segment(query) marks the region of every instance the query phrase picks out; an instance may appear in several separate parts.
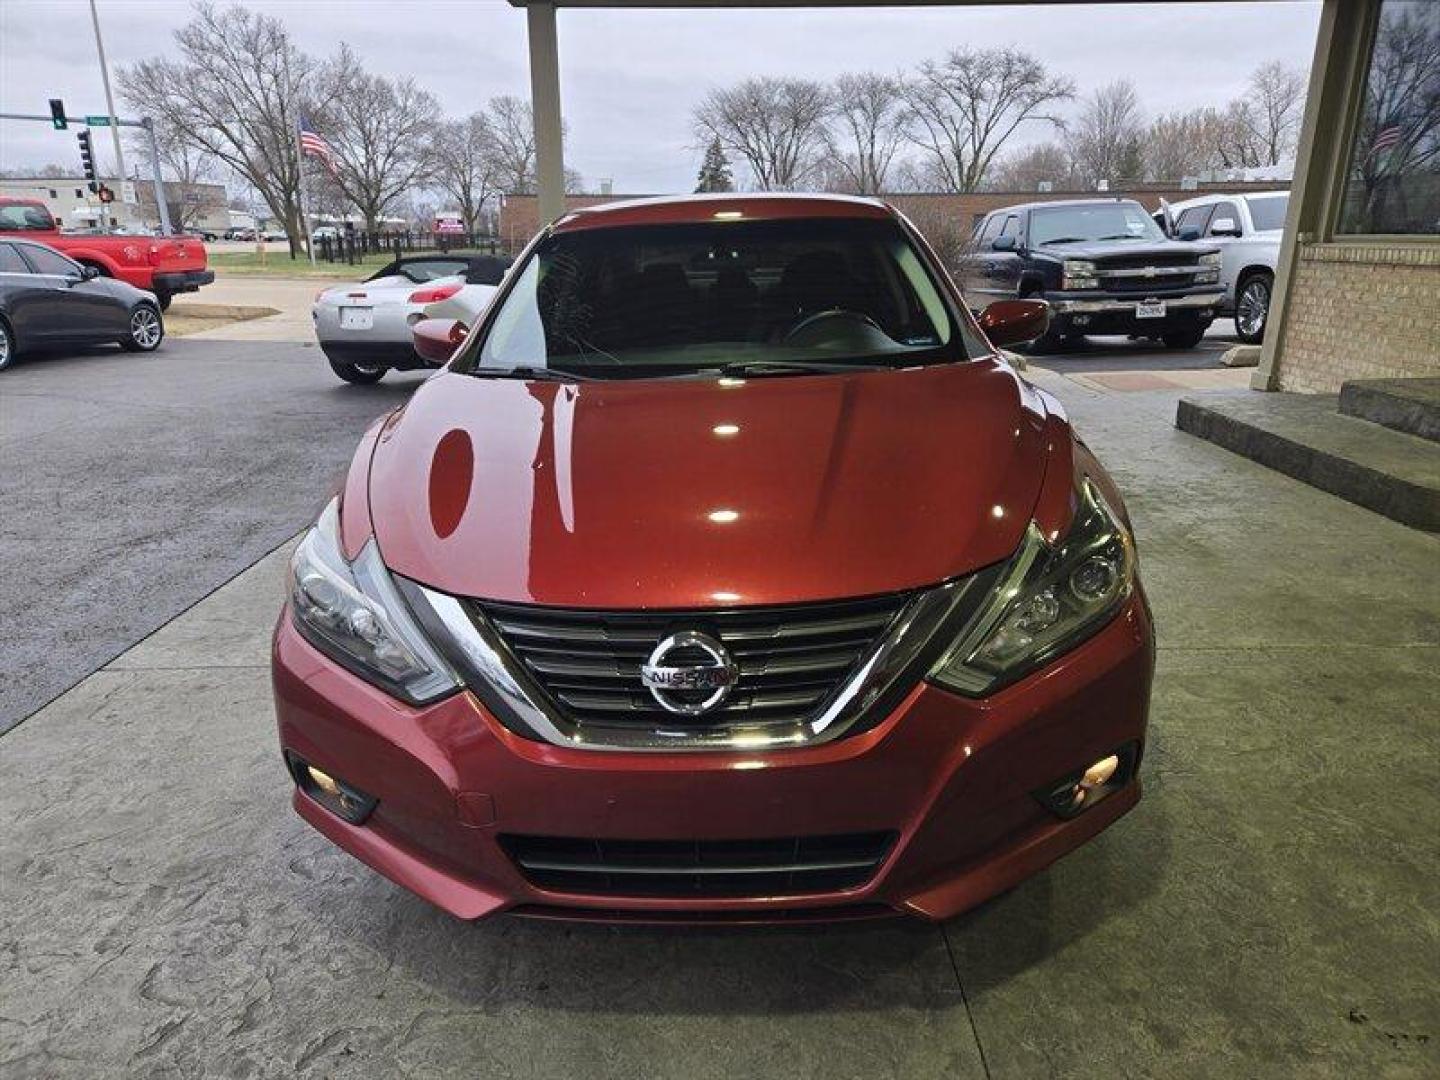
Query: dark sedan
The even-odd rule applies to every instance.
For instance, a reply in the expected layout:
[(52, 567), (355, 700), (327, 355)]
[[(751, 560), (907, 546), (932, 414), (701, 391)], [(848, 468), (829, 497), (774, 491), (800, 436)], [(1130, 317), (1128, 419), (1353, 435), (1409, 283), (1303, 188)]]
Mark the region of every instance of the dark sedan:
[(20, 351), (111, 343), (117, 343), (128, 351), (149, 352), (159, 347), (164, 335), (164, 324), (155, 296), (116, 279), (99, 277), (93, 268), (84, 267), (52, 248), (30, 241), (0, 240), (0, 371), (9, 366)]

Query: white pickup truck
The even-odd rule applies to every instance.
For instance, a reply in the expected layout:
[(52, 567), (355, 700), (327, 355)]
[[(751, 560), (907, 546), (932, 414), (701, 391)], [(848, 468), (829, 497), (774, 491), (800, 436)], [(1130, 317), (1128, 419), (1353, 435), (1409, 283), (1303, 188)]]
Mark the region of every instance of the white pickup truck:
[(1289, 196), (1286, 190), (1242, 195), (1214, 194), (1168, 205), (1158, 217), (1169, 217), (1162, 224), (1172, 236), (1184, 240), (1200, 240), (1220, 248), (1222, 255), (1220, 282), (1225, 290), (1219, 305), (1220, 314), (1233, 314), (1238, 337), (1248, 344), (1259, 344), (1263, 338)]

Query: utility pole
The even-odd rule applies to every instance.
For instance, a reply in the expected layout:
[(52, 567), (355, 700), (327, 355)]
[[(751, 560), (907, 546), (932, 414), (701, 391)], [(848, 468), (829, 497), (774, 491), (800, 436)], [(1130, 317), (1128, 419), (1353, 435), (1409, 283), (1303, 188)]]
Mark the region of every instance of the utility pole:
[(96, 4), (96, 0), (90, 0), (90, 9), (107, 107), (116, 161), (116, 174), (119, 182), (123, 182), (126, 176), (117, 115), (114, 104)]

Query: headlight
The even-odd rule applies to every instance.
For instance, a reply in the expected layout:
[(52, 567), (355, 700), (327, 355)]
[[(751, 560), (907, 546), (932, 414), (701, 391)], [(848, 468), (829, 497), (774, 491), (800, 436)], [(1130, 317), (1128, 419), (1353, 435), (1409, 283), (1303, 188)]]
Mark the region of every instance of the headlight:
[(337, 503), (333, 499), (297, 548), (290, 565), (290, 601), (297, 629), (316, 647), (353, 672), (414, 705), (431, 701), (457, 689), (460, 681), (422, 633), (398, 593), (372, 538), (352, 564), (346, 561), (341, 551)]
[(1066, 259), (1063, 264), (1062, 289), (1093, 289), (1098, 287), (1098, 281), (1096, 277), (1097, 269), (1096, 265), (1093, 261), (1085, 260), (1072, 260)]
[(1215, 252), (1200, 255), (1198, 262), (1203, 267), (1214, 267), (1218, 268), (1222, 262), (1222, 257), (1221, 253)]
[(1033, 521), (990, 601), (930, 673), (931, 680), (966, 695), (979, 697), (1017, 678), (1078, 644), (1110, 620), (1133, 589), (1135, 566), (1134, 539), (1091, 482), (1086, 479), (1078, 493), (1080, 504), (1069, 532), (1055, 547), (1048, 546)]

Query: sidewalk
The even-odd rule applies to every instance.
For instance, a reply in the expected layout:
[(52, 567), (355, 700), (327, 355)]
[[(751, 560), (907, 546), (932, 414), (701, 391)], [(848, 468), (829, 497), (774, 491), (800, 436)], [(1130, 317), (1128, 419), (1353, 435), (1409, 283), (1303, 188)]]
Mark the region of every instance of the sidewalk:
[(188, 335), (193, 340), (214, 340), (288, 342), (314, 342), (314, 331), (310, 312), (316, 292), (337, 283), (309, 280), (231, 276), (219, 276), (215, 282), (192, 294), (186, 294), (176, 298), (170, 312), (172, 316), (185, 316), (187, 307), (199, 305), (227, 305), (274, 308), (279, 314), (258, 319), (232, 323)]

